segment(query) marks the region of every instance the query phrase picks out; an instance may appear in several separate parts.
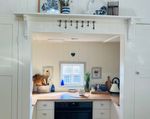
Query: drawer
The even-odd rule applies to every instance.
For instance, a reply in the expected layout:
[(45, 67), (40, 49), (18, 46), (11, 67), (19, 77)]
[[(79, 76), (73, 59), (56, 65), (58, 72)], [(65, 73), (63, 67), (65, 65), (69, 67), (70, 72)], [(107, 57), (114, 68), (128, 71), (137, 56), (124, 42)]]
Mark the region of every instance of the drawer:
[(110, 110), (94, 110), (93, 115), (93, 119), (110, 119)]
[(46, 109), (54, 109), (54, 102), (50, 101), (38, 101), (37, 106), (37, 110)]
[(54, 119), (54, 110), (43, 110), (39, 111), (38, 109), (37, 114), (37, 119)]
[(110, 101), (94, 101), (93, 104), (93, 109), (110, 109)]
[(95, 119), (111, 119), (109, 118), (92, 118)]
[(92, 118), (95, 119), (111, 119), (109, 118)]

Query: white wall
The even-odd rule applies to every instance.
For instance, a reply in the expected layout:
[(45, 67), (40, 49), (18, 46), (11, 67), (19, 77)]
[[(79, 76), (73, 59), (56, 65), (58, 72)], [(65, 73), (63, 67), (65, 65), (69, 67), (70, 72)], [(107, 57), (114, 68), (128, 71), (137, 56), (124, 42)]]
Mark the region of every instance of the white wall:
[[(37, 12), (38, 0), (0, 0), (0, 15), (3, 14), (13, 14), (15, 12)], [(120, 15), (134, 16), (145, 17), (150, 17), (149, 8), (150, 1), (148, 0), (119, 0), (120, 4)], [(88, 2), (90, 0), (72, 0), (71, 6), (72, 10), (71, 8), (72, 13), (85, 13), (87, 8)], [(102, 0), (105, 1), (109, 1), (107, 0)]]
[[(80, 43), (82, 42), (76, 43), (78, 42), (73, 43), (69, 42), (61, 43), (51, 43), (47, 41), (33, 41), (32, 55), (33, 67), (33, 74), (38, 73), (42, 73), (42, 66), (53, 66), (54, 68), (54, 70), (53, 81), (58, 91), (59, 89), (60, 91), (59, 83), (60, 85), (59, 72), (59, 62), (62, 61), (73, 61), (86, 62), (86, 71), (91, 72), (91, 67), (95, 66), (99, 66), (102, 67), (102, 79), (94, 80), (92, 80), (92, 83), (96, 83), (105, 82), (105, 79), (106, 81), (108, 74), (112, 78), (115, 76), (119, 76), (119, 61), (120, 48), (120, 44), (118, 43)], [(75, 51), (77, 55), (76, 55), (75, 59), (70, 56), (70, 53), (71, 51)]]
[(0, 0), (0, 15), (8, 15), (13, 14), (19, 12), (35, 12), (37, 11), (38, 1), (39, 0)]
[(120, 2), (120, 15), (132, 16), (136, 16), (146, 18), (150, 18), (150, 14), (149, 10), (150, 6), (149, 8), (150, 2), (150, 0), (119, 0)]

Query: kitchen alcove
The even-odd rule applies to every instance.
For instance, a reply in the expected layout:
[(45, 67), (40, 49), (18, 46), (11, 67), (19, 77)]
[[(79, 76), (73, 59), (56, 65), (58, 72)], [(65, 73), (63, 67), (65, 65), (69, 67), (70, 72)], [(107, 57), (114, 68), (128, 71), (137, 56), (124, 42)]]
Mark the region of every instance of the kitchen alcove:
[[(20, 29), (22, 31), (23, 35), (20, 32), (20, 39), (22, 39), (20, 49), (20, 53), (19, 55), (20, 59), (23, 59), (23, 66), (19, 66), (22, 71), (22, 75), (24, 86), (21, 91), (24, 92), (24, 98), (23, 96), (25, 103), (21, 106), (28, 107), (23, 109), (26, 114), (26, 115), (31, 116), (29, 112), (30, 106), (32, 105), (25, 105), (27, 104), (31, 104), (31, 97), (30, 97), (32, 93), (31, 89), (32, 73), (32, 67), (31, 69), (32, 63), (32, 53), (31, 55), (32, 47), (32, 42), (33, 36), (40, 35), (44, 38), (48, 33), (52, 33), (58, 36), (63, 33), (66, 37), (69, 34), (77, 34), (81, 36), (84, 34), (89, 37), (94, 36), (101, 37), (101, 42), (106, 43), (111, 41), (114, 39), (119, 38), (120, 44), (120, 74), (121, 88), (120, 92), (121, 96), (120, 105), (120, 110), (122, 116), (124, 112), (123, 110), (124, 102), (123, 98), (124, 94), (124, 63), (125, 45), (127, 41), (127, 40), (132, 39), (132, 35), (134, 26), (134, 19), (130, 17), (122, 16), (109, 16), (77, 15), (54, 15), (35, 13), (37, 14), (27, 13), (20, 13), (16, 15), (19, 21)], [(87, 26), (88, 24), (88, 20), (90, 23), (90, 27), (84, 27), (83, 21)], [(70, 39), (69, 37), (69, 40), (76, 40), (74, 36)], [(63, 39), (59, 38), (58, 41), (62, 40)], [(98, 40), (93, 41), (97, 43)], [(89, 38), (85, 38), (86, 41)], [(78, 27), (77, 29), (77, 25), (78, 23)], [(70, 25), (73, 24), (73, 26)]]

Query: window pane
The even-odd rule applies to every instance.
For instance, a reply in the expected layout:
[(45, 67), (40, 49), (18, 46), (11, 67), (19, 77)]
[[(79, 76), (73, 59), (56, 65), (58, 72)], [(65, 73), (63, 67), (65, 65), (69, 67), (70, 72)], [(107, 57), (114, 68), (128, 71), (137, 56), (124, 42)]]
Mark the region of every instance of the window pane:
[(79, 74), (81, 71), (81, 67), (79, 66), (75, 66), (77, 65), (73, 66), (73, 73), (75, 74)]
[(69, 86), (74, 86), (72, 87), (79, 86), (83, 86), (84, 80), (84, 63), (78, 63), (80, 64), (76, 63), (63, 63), (59, 66), (62, 66), (60, 67), (61, 69), (61, 81), (63, 78), (64, 82), (64, 85)]
[(65, 75), (63, 76), (64, 82), (64, 83), (69, 84), (67, 83), (71, 82), (71, 76), (69, 75)]
[(67, 65), (69, 66), (65, 65), (67, 66), (65, 66), (64, 64), (63, 69), (63, 74), (68, 74), (72, 73), (72, 66)]
[(73, 78), (73, 82), (78, 83), (82, 82), (81, 81), (81, 76), (79, 75), (74, 75)]

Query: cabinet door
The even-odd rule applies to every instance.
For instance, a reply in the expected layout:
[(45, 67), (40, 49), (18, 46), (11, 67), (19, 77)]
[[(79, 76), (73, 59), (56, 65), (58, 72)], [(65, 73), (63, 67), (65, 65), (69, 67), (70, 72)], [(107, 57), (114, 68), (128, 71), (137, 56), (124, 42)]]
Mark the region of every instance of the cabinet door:
[(15, 29), (16, 29), (14, 22), (13, 24), (13, 19), (12, 19), (8, 17), (0, 17), (0, 118), (3, 119), (17, 119), (17, 54), (16, 48), (17, 50), (16, 36), (15, 32), (16, 33)]
[(134, 101), (135, 99), (134, 107), (135, 111), (134, 114), (134, 119), (149, 119), (150, 117), (150, 25), (137, 25), (136, 27), (135, 36), (135, 40), (134, 44), (135, 48), (135, 55), (136, 53), (135, 60), (135, 94)]
[(37, 113), (37, 119), (54, 119), (54, 110), (38, 110)]

